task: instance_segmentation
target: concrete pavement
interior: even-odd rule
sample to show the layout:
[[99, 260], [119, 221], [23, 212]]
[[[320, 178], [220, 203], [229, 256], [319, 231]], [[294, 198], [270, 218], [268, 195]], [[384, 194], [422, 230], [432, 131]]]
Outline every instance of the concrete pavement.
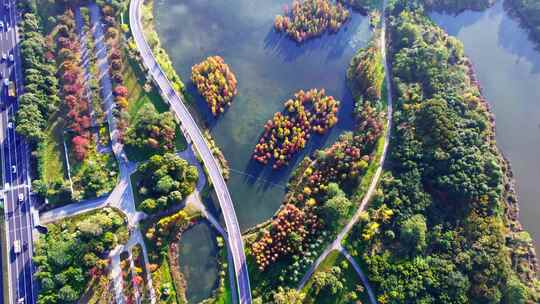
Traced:
[[217, 161], [214, 157], [201, 131], [185, 106], [180, 96], [174, 90], [172, 85], [164, 73], [161, 69], [148, 44], [141, 29], [142, 27], [140, 23], [142, 0], [131, 0], [129, 10], [130, 18], [130, 26], [133, 36], [135, 42], [145, 65], [164, 98], [168, 103], [173, 113], [181, 122], [185, 137], [193, 142], [194, 146], [201, 157], [208, 172], [209, 177], [213, 184], [223, 213], [229, 238], [227, 240], [233, 259], [238, 292], [239, 296], [239, 303], [252, 303], [249, 275], [244, 252], [244, 245], [234, 209], [234, 206], [226, 184], [222, 175], [221, 169]]

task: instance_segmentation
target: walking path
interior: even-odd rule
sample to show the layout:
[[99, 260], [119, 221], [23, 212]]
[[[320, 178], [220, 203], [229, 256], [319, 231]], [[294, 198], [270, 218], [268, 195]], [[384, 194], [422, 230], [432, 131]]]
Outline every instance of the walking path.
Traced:
[[136, 44], [144, 64], [148, 69], [149, 73], [160, 90], [164, 99], [170, 106], [171, 110], [181, 123], [184, 134], [187, 139], [192, 141], [205, 166], [218, 198], [225, 221], [228, 234], [227, 242], [233, 257], [233, 263], [236, 279], [239, 298], [239, 302], [243, 304], [252, 302], [248, 270], [244, 250], [244, 246], [241, 233], [230, 194], [222, 174], [220, 166], [214, 157], [201, 131], [181, 99], [162, 70], [153, 54], [151, 49], [146, 40], [142, 31], [142, 26], [140, 22], [142, 0], [133, 0], [130, 2], [129, 13], [130, 27]]
[[345, 248], [344, 249], [341, 245], [339, 249], [339, 250], [345, 257], [353, 267], [356, 272], [360, 278], [362, 282], [368, 293], [368, 296], [372, 304], [377, 304], [377, 301], [373, 291], [366, 276], [363, 272], [358, 264]]
[[382, 173], [382, 169], [387, 155], [392, 129], [392, 119], [393, 109], [390, 71], [386, 56], [386, 19], [384, 11], [388, 0], [384, 0], [383, 3], [382, 17], [380, 37], [380, 47], [385, 73], [385, 77], [387, 93], [387, 125], [383, 150], [378, 167], [370, 183], [368, 190], [362, 200], [360, 205], [351, 219], [341, 231], [334, 240], [322, 253], [307, 271], [300, 283], [298, 289], [301, 289], [307, 282], [314, 272], [331, 251], [336, 250], [342, 250], [341, 247], [342, 242], [359, 219], [361, 214], [364, 210], [371, 199]]

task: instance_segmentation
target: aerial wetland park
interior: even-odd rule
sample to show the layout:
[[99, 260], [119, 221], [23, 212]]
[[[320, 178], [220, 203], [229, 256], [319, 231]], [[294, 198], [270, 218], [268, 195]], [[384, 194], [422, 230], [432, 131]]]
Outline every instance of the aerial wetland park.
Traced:
[[183, 303], [222, 304], [440, 304], [540, 304], [540, 268], [537, 257], [540, 241], [540, 0], [0, 0], [0, 146], [1, 268], [0, 298], [3, 303], [179, 304]]

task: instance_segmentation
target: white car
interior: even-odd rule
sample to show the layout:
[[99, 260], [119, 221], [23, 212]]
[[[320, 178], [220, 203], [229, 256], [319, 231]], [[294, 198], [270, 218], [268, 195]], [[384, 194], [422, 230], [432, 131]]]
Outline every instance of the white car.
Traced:
[[9, 57], [10, 62], [14, 62], [14, 58], [13, 54], [10, 54]]
[[14, 175], [17, 171], [17, 167], [14, 165], [12, 165], [12, 172]]
[[7, 55], [8, 54], [4, 53], [2, 55], [2, 60], [5, 60], [3, 61], [7, 60]]
[[20, 240], [15, 240], [14, 243], [14, 250], [15, 254], [19, 254], [21, 251]]
[[12, 127], [13, 129], [13, 122], [8, 122], [7, 127], [11, 129]]
[[19, 202], [23, 202], [24, 198], [24, 194], [23, 193], [19, 193], [18, 198]]
[[4, 84], [5, 86], [9, 86], [10, 82], [8, 78], [4, 78]]

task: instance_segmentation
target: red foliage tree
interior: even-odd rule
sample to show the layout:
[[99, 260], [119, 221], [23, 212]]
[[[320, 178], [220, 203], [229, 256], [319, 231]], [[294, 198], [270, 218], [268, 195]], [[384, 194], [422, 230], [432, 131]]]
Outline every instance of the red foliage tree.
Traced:
[[86, 157], [89, 141], [87, 138], [80, 136], [74, 136], [72, 140], [73, 150], [75, 157], [78, 161], [81, 161]]
[[114, 89], [114, 93], [116, 96], [127, 97], [128, 93], [128, 89], [125, 86], [119, 85]]

